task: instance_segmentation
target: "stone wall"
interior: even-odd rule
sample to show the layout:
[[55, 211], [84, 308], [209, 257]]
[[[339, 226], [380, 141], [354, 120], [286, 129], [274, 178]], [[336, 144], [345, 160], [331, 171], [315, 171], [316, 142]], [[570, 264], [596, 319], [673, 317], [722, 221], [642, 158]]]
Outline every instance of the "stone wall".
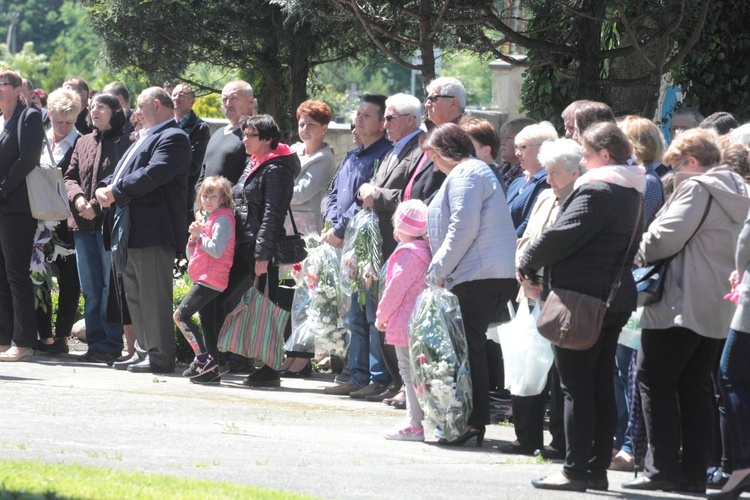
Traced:
[[[337, 166], [342, 161], [347, 152], [354, 148], [351, 138], [351, 129], [349, 123], [342, 124], [331, 122], [326, 135], [326, 142], [332, 147]], [[471, 109], [466, 111], [467, 116], [468, 115], [486, 119], [493, 123], [499, 133], [500, 128], [503, 123], [508, 120], [508, 114], [504, 112]], [[218, 119], [210, 118], [205, 120], [211, 128], [212, 133], [228, 124], [227, 119]]]

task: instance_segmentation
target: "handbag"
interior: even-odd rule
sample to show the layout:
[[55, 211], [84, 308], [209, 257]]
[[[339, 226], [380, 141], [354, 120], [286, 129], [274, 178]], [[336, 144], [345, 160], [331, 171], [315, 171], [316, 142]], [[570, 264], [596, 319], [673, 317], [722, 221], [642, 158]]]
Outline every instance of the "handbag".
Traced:
[[292, 223], [294, 234], [290, 235], [286, 235], [276, 244], [272, 260], [272, 264], [276, 266], [284, 264], [295, 264], [300, 262], [307, 257], [307, 251], [305, 242], [298, 230], [290, 206], [289, 211], [289, 215]]
[[707, 216], [713, 200], [713, 196], [709, 192], [709, 200], [705, 209], [701, 220], [698, 226], [682, 248], [676, 253], [671, 256], [661, 260], [653, 265], [645, 266], [633, 270], [633, 277], [636, 285], [638, 306], [645, 306], [653, 304], [660, 301], [663, 295], [664, 279], [667, 269], [672, 260], [685, 248], [691, 239], [695, 236], [705, 220]]
[[558, 347], [573, 350], [586, 350], [591, 348], [597, 341], [600, 335], [607, 309], [616, 295], [621, 283], [621, 277], [627, 257], [632, 247], [642, 214], [643, 203], [639, 203], [638, 212], [628, 247], [624, 254], [606, 301], [589, 295], [574, 291], [560, 288], [553, 288], [549, 293], [542, 307], [537, 323], [540, 334]]
[[218, 337], [218, 349], [223, 352], [232, 352], [246, 357], [259, 359], [271, 368], [277, 371], [281, 368], [283, 358], [284, 332], [290, 313], [274, 303], [253, 284], [243, 296], [238, 306], [228, 314], [223, 324]]
[[[32, 215], [35, 219], [57, 221], [64, 220], [71, 216], [67, 197], [64, 187], [62, 173], [56, 166], [49, 144], [45, 135], [44, 143], [50, 157], [52, 166], [47, 168], [37, 164], [26, 177], [26, 183], [30, 209]], [[18, 118], [18, 134], [19, 152], [21, 148], [21, 137], [22, 125], [26, 110]]]

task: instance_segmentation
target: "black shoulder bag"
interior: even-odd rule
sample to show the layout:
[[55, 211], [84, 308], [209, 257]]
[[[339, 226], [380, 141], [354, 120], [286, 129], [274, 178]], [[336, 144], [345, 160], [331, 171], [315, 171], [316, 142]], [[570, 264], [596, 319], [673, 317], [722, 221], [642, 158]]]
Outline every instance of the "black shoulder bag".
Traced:
[[293, 264], [303, 261], [307, 256], [306, 244], [298, 230], [290, 206], [289, 211], [290, 220], [292, 224], [294, 233], [290, 235], [286, 235], [276, 244], [272, 261], [273, 265], [278, 266], [284, 264]]

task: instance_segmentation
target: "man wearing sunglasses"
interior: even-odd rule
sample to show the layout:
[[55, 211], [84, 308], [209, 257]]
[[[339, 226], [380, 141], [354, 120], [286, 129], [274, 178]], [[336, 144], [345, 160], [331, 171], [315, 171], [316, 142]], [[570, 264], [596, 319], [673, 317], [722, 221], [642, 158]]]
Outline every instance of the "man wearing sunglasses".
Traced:
[[[466, 106], [466, 92], [464, 87], [458, 79], [447, 77], [441, 77], [432, 81], [427, 87], [424, 107], [429, 121], [437, 126], [447, 123], [458, 123], [462, 117]], [[407, 181], [402, 198], [405, 201], [409, 199], [419, 199], [428, 204], [445, 179], [445, 174], [437, 170], [427, 155], [423, 153], [407, 174]]]
[[[394, 144], [377, 167], [373, 181], [359, 187], [358, 200], [364, 208], [372, 208], [379, 217], [380, 231], [383, 240], [382, 249], [384, 262], [390, 257], [397, 245], [393, 235], [392, 219], [407, 180], [407, 174], [421, 154], [419, 145], [422, 132], [419, 127], [421, 122], [421, 103], [415, 96], [399, 93], [387, 99], [385, 103], [384, 125], [388, 139]], [[360, 390], [349, 393], [352, 398], [379, 402], [386, 398], [392, 398], [397, 395], [403, 383], [399, 373], [396, 352], [394, 346], [385, 344], [384, 332], [379, 332], [380, 348], [385, 365], [392, 378], [391, 384], [387, 386], [374, 382]], [[376, 330], [374, 324], [374, 316], [366, 317], [371, 329]], [[374, 310], [377, 304], [372, 304]]]

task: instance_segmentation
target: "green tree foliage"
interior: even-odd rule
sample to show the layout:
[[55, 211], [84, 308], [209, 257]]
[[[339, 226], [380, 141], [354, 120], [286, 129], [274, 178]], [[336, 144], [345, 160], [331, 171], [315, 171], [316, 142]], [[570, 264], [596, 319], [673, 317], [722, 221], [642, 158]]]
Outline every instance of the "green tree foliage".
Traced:
[[[3, 14], [10, 13], [19, 13], [16, 37], [16, 47], [18, 51], [27, 42], [33, 42], [37, 52], [50, 55], [54, 52], [58, 35], [63, 31], [63, 27], [59, 22], [59, 13], [61, 6], [66, 2], [73, 3], [68, 0], [22, 0], [0, 2], [0, 10]], [[6, 15], [0, 21], [0, 41], [6, 42], [9, 24]]]
[[747, 62], [750, 57], [750, 32], [746, 29], [747, 21], [750, 17], [750, 4], [741, 0], [716, 0], [713, 4], [708, 16], [704, 30], [695, 47], [685, 59], [683, 64], [673, 72], [674, 80], [686, 89], [686, 105], [698, 107], [705, 116], [718, 111], [730, 111], [741, 123], [750, 120], [750, 110], [747, 105], [750, 100], [750, 88], [747, 84], [748, 78]]
[[19, 72], [23, 76], [36, 84], [41, 80], [49, 63], [46, 56], [35, 52], [33, 42], [26, 42], [23, 46], [22, 50], [14, 54], [10, 54], [7, 44], [0, 44], [0, 65], [3, 67], [9, 67], [14, 69]]
[[[300, 102], [307, 98], [306, 85], [310, 67], [334, 53], [352, 51], [352, 42], [357, 39], [350, 28], [323, 23], [314, 17], [306, 18], [283, 11], [282, 7], [267, 0], [250, 0], [243, 2], [220, 0], [147, 0], [138, 2], [117, 0], [81, 0], [89, 13], [92, 26], [102, 37], [106, 59], [113, 67], [143, 75], [156, 82], [183, 77], [191, 63], [206, 63], [221, 67], [240, 70], [240, 75], [250, 82], [259, 97], [261, 111], [273, 114], [285, 130], [290, 130], [292, 113]], [[199, 90], [218, 90], [200, 82], [191, 82]]]

